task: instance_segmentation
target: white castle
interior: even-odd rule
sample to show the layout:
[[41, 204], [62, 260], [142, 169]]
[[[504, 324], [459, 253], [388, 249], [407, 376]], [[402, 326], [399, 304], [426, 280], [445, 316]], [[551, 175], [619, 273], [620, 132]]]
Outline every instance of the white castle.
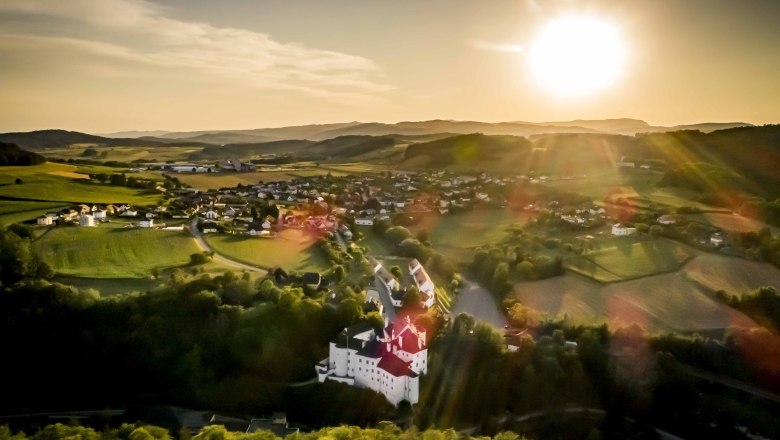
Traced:
[[[368, 291], [366, 302], [381, 312], [384, 318], [385, 327], [380, 333], [365, 322], [345, 329], [329, 344], [329, 356], [315, 365], [319, 381], [332, 380], [355, 386], [369, 388], [382, 394], [396, 407], [403, 399], [414, 405], [419, 401], [419, 374], [427, 374], [427, 357], [426, 332], [416, 327], [408, 316], [402, 319], [396, 319], [395, 307], [400, 306], [399, 289], [398, 282], [379, 264], [375, 262], [375, 286]], [[421, 284], [425, 286], [426, 305], [432, 304], [433, 285], [419, 262], [413, 260], [414, 272], [410, 263], [410, 271], [422, 293]], [[424, 273], [424, 278], [416, 274]], [[430, 286], [425, 285], [426, 278]]]

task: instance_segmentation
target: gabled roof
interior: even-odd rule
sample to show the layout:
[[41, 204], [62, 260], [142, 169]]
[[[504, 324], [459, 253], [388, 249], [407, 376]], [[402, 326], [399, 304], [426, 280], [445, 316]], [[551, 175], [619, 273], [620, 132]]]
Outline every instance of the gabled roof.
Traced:
[[410, 362], [405, 362], [392, 353], [386, 353], [379, 362], [377, 366], [381, 369], [394, 376], [399, 377], [403, 376], [414, 377], [419, 376], [410, 367]]

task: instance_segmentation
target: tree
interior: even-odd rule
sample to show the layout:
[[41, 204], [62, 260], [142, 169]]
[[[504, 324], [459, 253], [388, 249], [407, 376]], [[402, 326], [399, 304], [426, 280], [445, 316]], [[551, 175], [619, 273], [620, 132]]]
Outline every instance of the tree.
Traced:
[[402, 273], [401, 269], [399, 266], [395, 265], [390, 268], [390, 272], [396, 279], [400, 279], [402, 275]]
[[403, 307], [418, 307], [422, 301], [422, 297], [419, 292], [416, 286], [410, 286], [406, 291], [403, 297], [402, 301]]
[[205, 264], [205, 263], [209, 262], [210, 258], [209, 257], [206, 253], [200, 252], [202, 253], [194, 253], [190, 255], [190, 261], [189, 265], [193, 266]]

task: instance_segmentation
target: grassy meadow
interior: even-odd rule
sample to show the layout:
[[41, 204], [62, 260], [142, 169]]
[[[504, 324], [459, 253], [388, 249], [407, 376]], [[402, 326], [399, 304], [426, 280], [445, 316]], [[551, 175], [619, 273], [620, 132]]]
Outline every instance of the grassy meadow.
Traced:
[[48, 211], [58, 211], [68, 206], [58, 202], [6, 200], [0, 200], [0, 224], [7, 225], [34, 219]]
[[32, 244], [34, 251], [59, 274], [69, 276], [91, 278], [140, 278], [149, 276], [152, 269], [156, 268], [160, 270], [172, 267], [186, 265], [189, 261], [190, 255], [200, 251], [194, 239], [185, 232], [116, 227], [103, 224], [95, 228], [69, 227], [55, 227]]
[[634, 242], [629, 239], [612, 239], [610, 245], [580, 256], [570, 257], [565, 260], [566, 268], [601, 282], [614, 282], [673, 271], [677, 269], [686, 261], [697, 253], [686, 246], [670, 240], [662, 239]]
[[487, 209], [462, 212], [444, 215], [432, 214], [424, 216], [418, 224], [408, 227], [415, 235], [421, 231], [426, 231], [433, 248], [457, 262], [467, 262], [471, 260], [473, 249], [479, 246], [499, 242], [508, 236], [508, 228], [516, 224], [525, 224], [528, 219], [528, 215], [504, 209]]
[[286, 270], [303, 271], [322, 271], [327, 269], [328, 265], [323, 253], [316, 245], [316, 240], [304, 230], [294, 229], [285, 229], [274, 239], [232, 235], [208, 235], [204, 236], [208, 244], [218, 253], [235, 260], [267, 269], [278, 266]]
[[[155, 205], [160, 199], [159, 195], [146, 193], [137, 189], [113, 186], [91, 182], [82, 172], [86, 172], [88, 168], [56, 163], [46, 163], [41, 165], [31, 166], [13, 166], [0, 168], [0, 198], [22, 199], [32, 201], [44, 201], [74, 203], [86, 202], [91, 203], [126, 203], [138, 205]], [[22, 183], [14, 184], [16, 178], [22, 179]]]

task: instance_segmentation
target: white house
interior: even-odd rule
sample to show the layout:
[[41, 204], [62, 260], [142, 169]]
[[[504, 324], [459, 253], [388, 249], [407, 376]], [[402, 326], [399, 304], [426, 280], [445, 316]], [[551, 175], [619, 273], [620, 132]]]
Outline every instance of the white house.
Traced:
[[79, 225], [85, 227], [95, 227], [96, 225], [95, 220], [95, 216], [86, 214], [84, 215], [79, 216]]
[[676, 223], [676, 219], [674, 216], [670, 215], [666, 214], [668, 215], [662, 215], [658, 217], [657, 222], [662, 225], [671, 225]]
[[206, 211], [203, 215], [204, 218], [208, 220], [215, 220], [219, 218], [219, 213], [213, 210], [208, 210], [210, 211]]
[[359, 217], [355, 219], [355, 224], [357, 225], [372, 226], [374, 222], [372, 218], [366, 217]]
[[330, 343], [329, 357], [314, 365], [319, 381], [332, 380], [359, 387], [369, 388], [382, 394], [396, 407], [403, 399], [414, 405], [419, 401], [419, 374], [427, 374], [427, 356], [426, 333], [414, 326], [408, 316], [397, 323], [389, 323], [379, 335], [370, 325], [365, 323], [346, 328]]
[[42, 215], [38, 217], [37, 216], [36, 221], [38, 225], [52, 225], [53, 221], [52, 217], [46, 215]]
[[139, 227], [146, 228], [152, 228], [154, 225], [154, 219], [152, 218], [146, 218], [148, 219], [144, 219], [139, 222]]
[[611, 230], [612, 235], [617, 236], [625, 236], [633, 234], [637, 231], [635, 228], [625, 226], [619, 223], [617, 223], [612, 226], [612, 232]]
[[724, 235], [720, 232], [716, 232], [711, 235], [710, 240], [711, 245], [720, 246], [724, 244], [725, 239]]
[[419, 291], [423, 296], [424, 300], [423, 301], [425, 307], [431, 307], [435, 301], [435, 296], [434, 291], [435, 285], [421, 264], [416, 259], [412, 259], [409, 264], [409, 271]]
[[93, 215], [96, 219], [101, 220], [106, 219], [107, 215], [107, 210], [102, 208], [94, 211], [93, 210]]

